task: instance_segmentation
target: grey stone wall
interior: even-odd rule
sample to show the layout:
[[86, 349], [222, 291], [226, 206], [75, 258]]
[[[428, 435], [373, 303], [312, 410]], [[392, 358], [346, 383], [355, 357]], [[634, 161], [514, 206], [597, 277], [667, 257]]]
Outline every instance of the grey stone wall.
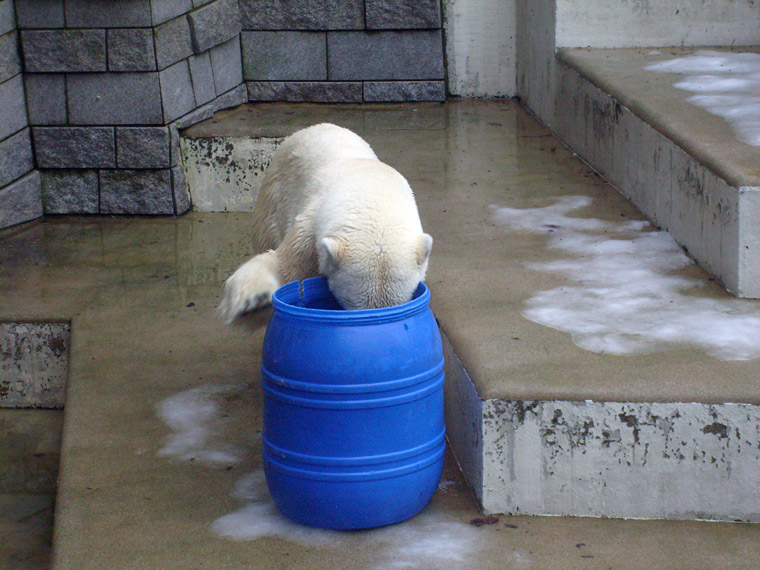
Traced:
[[21, 59], [18, 48], [18, 34], [14, 12], [13, 0], [0, 0], [0, 227], [7, 227], [39, 217], [42, 213], [42, 206], [39, 174], [34, 168], [31, 134], [27, 118]]
[[15, 0], [18, 43], [24, 72], [22, 93], [26, 91], [27, 116], [40, 180], [42, 207], [45, 214], [181, 214], [190, 207], [184, 174], [179, 162], [178, 129], [211, 116], [216, 110], [245, 102], [248, 96], [243, 84], [240, 42], [241, 18], [237, 0]]
[[440, 0], [239, 0], [242, 16], [242, 41], [243, 73], [250, 101], [375, 102], [406, 101], [441, 101], [446, 98]]
[[441, 101], [445, 99], [444, 66], [440, 0], [0, 0], [0, 229], [48, 214], [181, 214], [191, 207], [180, 159], [178, 130], [213, 115], [214, 111], [250, 101], [374, 102], [407, 101]]

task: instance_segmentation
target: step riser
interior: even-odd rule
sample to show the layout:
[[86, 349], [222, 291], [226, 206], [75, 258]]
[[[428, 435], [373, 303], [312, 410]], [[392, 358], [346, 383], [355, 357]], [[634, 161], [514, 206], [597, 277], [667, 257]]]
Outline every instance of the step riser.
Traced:
[[193, 210], [207, 212], [235, 212], [252, 211], [257, 193], [272, 155], [283, 138], [255, 137], [210, 137], [206, 138], [182, 137], [180, 141], [181, 154], [191, 199]]
[[0, 322], [0, 408], [45, 408], [60, 409], [64, 406], [69, 357], [69, 350], [71, 335], [70, 324], [61, 322]]
[[650, 403], [480, 400], [469, 378], [446, 340], [447, 380], [445, 395], [449, 439], [464, 474], [486, 513], [499, 513], [657, 519], [694, 519], [760, 522], [760, 406], [746, 404]]
[[558, 84], [558, 106], [556, 132], [568, 145], [614, 185], [648, 217], [672, 235], [704, 267], [720, 279], [729, 291], [741, 297], [760, 298], [760, 188], [733, 186], [686, 152], [672, 140], [663, 135], [567, 65], [559, 62], [557, 66]]
[[489, 401], [484, 404], [483, 436], [485, 449], [489, 450], [484, 459], [484, 504], [488, 510], [537, 514], [647, 518], [760, 521], [760, 494], [758, 486], [760, 407], [742, 404], [705, 405], [692, 403], [544, 402], [511, 402]]

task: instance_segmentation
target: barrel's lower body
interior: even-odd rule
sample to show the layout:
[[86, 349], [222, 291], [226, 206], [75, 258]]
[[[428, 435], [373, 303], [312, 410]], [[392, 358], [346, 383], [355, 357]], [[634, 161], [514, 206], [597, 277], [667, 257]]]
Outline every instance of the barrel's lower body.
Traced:
[[265, 473], [271, 496], [282, 513], [297, 522], [311, 526], [336, 529], [361, 529], [393, 524], [411, 518], [425, 507], [436, 491], [442, 472], [445, 447], [445, 431], [443, 423], [443, 369], [410, 382], [400, 388], [372, 394], [342, 393], [323, 394], [290, 389], [288, 382], [263, 370], [264, 402], [263, 456]]
[[264, 466], [268, 487], [276, 505], [283, 514], [296, 522], [310, 526], [342, 530], [371, 528], [404, 521], [419, 513], [430, 501], [436, 490], [442, 473], [445, 444], [443, 442], [427, 456], [401, 468], [371, 469], [347, 474], [319, 470], [315, 468], [297, 468], [277, 460], [265, 451]]

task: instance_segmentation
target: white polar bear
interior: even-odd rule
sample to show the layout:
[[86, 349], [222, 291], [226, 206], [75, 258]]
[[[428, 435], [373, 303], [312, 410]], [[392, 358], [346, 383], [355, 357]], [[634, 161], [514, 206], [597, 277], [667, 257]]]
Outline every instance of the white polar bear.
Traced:
[[409, 301], [420, 281], [424, 281], [433, 237], [423, 232], [412, 190], [404, 177], [393, 168], [381, 162], [367, 143], [352, 131], [330, 124], [319, 124], [301, 130], [286, 138], [275, 152], [268, 168], [255, 203], [254, 218], [254, 249], [260, 253], [239, 267], [226, 282], [224, 297], [219, 308], [220, 315], [229, 323], [245, 312], [270, 303], [272, 295], [281, 284], [318, 275], [327, 275], [330, 290], [343, 307], [350, 310], [393, 306]]

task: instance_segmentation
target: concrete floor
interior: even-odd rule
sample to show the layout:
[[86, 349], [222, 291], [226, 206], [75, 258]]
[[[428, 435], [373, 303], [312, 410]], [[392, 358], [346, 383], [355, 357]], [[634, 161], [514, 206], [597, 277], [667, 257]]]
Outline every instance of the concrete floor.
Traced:
[[[260, 469], [261, 398], [258, 366], [267, 310], [225, 327], [213, 317], [224, 279], [251, 253], [249, 215], [192, 213], [181, 218], [55, 218], [0, 232], [0, 320], [71, 319], [71, 355], [55, 525], [54, 568], [357, 568], [750, 568], [760, 560], [760, 525], [560, 518], [504, 517], [479, 527], [470, 522], [482, 516], [450, 457], [439, 491], [423, 514], [401, 525], [372, 531], [345, 533], [308, 532], [284, 523], [252, 485]], [[462, 102], [430, 108], [436, 120], [414, 118], [420, 111], [405, 109], [406, 122], [363, 132], [385, 160], [407, 175], [416, 191], [424, 225], [436, 238], [429, 279], [436, 315], [484, 397], [575, 399], [588, 397], [675, 398], [688, 394], [691, 401], [758, 397], [757, 367], [741, 363], [726, 364], [687, 348], [634, 358], [606, 357], [580, 350], [567, 335], [520, 318], [522, 302], [531, 291], [556, 285], [558, 277], [529, 271], [525, 260], [552, 258], [539, 235], [508, 236], [489, 219], [490, 204], [529, 207], [548, 204], [558, 195], [585, 194], [595, 201], [582, 215], [606, 219], [635, 218], [639, 215], [513, 102]], [[239, 540], [221, 536], [231, 520]], [[716, 287], [708, 288], [711, 296], [725, 295]]]
[[[564, 333], [529, 322], [520, 315], [523, 304], [534, 292], [563, 284], [557, 276], [531, 271], [529, 264], [560, 259], [562, 255], [545, 246], [551, 233], [507, 232], [492, 219], [492, 207], [530, 208], [545, 207], [566, 196], [587, 195], [593, 203], [570, 215], [612, 222], [643, 219], [639, 212], [571, 153], [543, 127], [512, 102], [482, 102], [462, 100], [445, 104], [324, 106], [246, 105], [218, 113], [214, 118], [187, 129], [186, 137], [278, 137], [307, 125], [329, 120], [353, 129], [371, 143], [377, 154], [407, 177], [416, 194], [424, 227], [435, 239], [428, 278], [431, 285], [433, 309], [483, 399], [603, 401], [644, 402], [760, 403], [760, 381], [756, 362], [724, 362], [685, 345], [669, 351], [638, 355], [634, 361], [578, 349]], [[718, 299], [733, 298], [694, 264], [672, 275], [705, 281], [698, 295]]]

